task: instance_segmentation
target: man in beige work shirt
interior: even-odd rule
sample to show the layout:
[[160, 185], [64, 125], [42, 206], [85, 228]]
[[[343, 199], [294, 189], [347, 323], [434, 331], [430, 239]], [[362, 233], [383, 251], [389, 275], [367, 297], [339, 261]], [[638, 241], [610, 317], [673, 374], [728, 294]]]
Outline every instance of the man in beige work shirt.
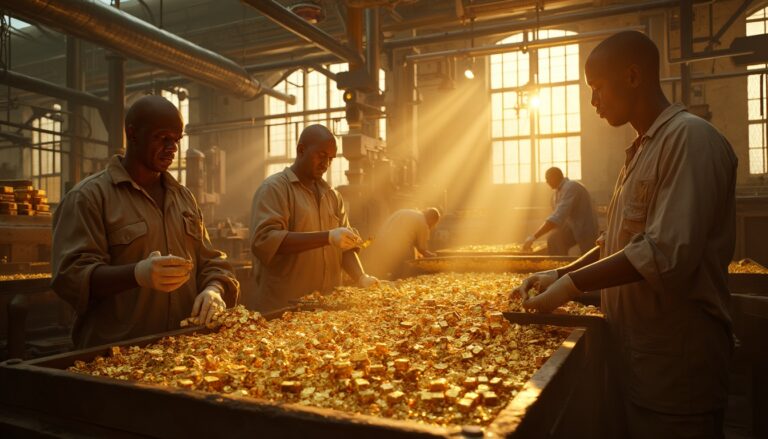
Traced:
[[144, 96], [128, 110], [126, 117], [126, 157], [113, 156], [105, 169], [78, 183], [64, 198], [53, 217], [53, 241], [52, 246], [53, 290], [76, 309], [77, 316], [73, 331], [73, 340], [77, 348], [109, 343], [176, 329], [182, 320], [192, 315], [198, 323], [210, 322], [215, 311], [226, 304], [232, 307], [236, 302], [239, 290], [225, 254], [212, 248], [197, 204], [189, 190], [180, 184], [166, 171], [173, 161], [183, 130], [183, 122], [177, 108], [160, 96]]
[[310, 125], [301, 132], [297, 147], [297, 157], [292, 165], [281, 172], [267, 178], [254, 194], [251, 218], [251, 249], [254, 256], [254, 275], [257, 281], [254, 296], [245, 298], [248, 307], [265, 312], [289, 306], [291, 301], [315, 291], [327, 292], [342, 283], [342, 268], [359, 286], [366, 287], [379, 282], [376, 278], [365, 273], [355, 250], [362, 241], [350, 225], [341, 195], [324, 181], [323, 177], [337, 153], [336, 140], [332, 133], [323, 125]]
[[526, 291], [531, 282], [540, 281], [547, 290], [524, 303], [525, 307], [547, 312], [587, 290], [602, 289], [602, 305], [620, 361], [618, 370], [625, 404], [627, 436], [637, 438], [722, 438], [723, 413], [727, 400], [728, 364], [732, 346], [731, 323], [728, 313], [727, 268], [735, 246], [735, 181], [737, 160], [728, 141], [709, 123], [685, 111], [681, 106], [668, 104], [659, 84], [659, 56], [655, 45], [643, 34], [633, 31], [616, 34], [598, 45], [586, 62], [586, 76], [598, 114], [614, 127], [630, 122], [639, 135], [628, 149], [609, 208], [608, 223], [603, 249], [595, 249], [576, 262], [557, 271], [538, 273], [526, 280], [516, 293]]
[[434, 255], [428, 248], [428, 243], [431, 231], [440, 220], [440, 212], [435, 206], [423, 210], [409, 209], [401, 209], [390, 215], [377, 233], [373, 242], [368, 249], [363, 251], [363, 260], [369, 272], [380, 278], [396, 279], [407, 275], [406, 261], [413, 260], [417, 254], [421, 257]]

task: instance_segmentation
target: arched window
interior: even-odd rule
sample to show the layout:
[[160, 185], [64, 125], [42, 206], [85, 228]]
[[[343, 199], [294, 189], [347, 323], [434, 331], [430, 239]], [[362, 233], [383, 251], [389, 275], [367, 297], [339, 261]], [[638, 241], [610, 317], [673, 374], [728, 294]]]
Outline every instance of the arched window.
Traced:
[[[318, 71], [310, 70], [296, 70], [273, 88], [297, 97], [296, 105], [289, 105], [275, 98], [267, 97], [267, 114], [277, 116], [289, 113], [306, 113], [301, 115], [280, 117], [267, 120], [267, 164], [265, 177], [281, 171], [292, 163], [295, 157], [298, 138], [304, 127], [311, 124], [321, 124], [326, 126], [337, 136], [347, 134], [349, 130], [345, 117], [343, 90], [337, 89], [335, 82]], [[349, 183], [345, 172], [349, 169], [349, 161], [342, 156], [341, 144], [339, 141], [337, 158], [333, 162], [324, 178], [332, 188]], [[349, 70], [346, 63], [325, 66], [329, 71], [336, 73]], [[386, 138], [386, 121], [382, 118], [379, 123], [380, 137]], [[383, 90], [385, 85], [384, 70], [380, 74], [379, 89]]]
[[[768, 174], [768, 73], [748, 75], [748, 96], [749, 166], [750, 174]], [[768, 33], [768, 6], [747, 17], [746, 22], [746, 35], [750, 36]], [[764, 69], [768, 68], [768, 64], [748, 65], [748, 70]]]
[[[570, 179], [581, 179], [581, 171], [579, 81], [579, 45], [575, 43], [558, 46], [497, 54], [490, 57], [490, 74], [492, 133], [492, 174], [494, 184], [543, 182], [546, 169], [552, 166], [560, 167]], [[538, 39], [544, 39], [572, 35], [573, 32], [558, 30], [543, 30], [538, 32]], [[503, 39], [499, 44], [523, 42], [523, 33]], [[528, 32], [528, 40], [534, 40], [533, 32]]]

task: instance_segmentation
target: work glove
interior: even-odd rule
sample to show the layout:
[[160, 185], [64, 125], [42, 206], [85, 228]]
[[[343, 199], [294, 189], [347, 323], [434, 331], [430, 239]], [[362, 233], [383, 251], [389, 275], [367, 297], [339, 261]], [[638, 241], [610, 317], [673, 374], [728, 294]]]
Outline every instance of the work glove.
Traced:
[[192, 262], [181, 257], [170, 255], [164, 256], [158, 251], [152, 251], [147, 258], [140, 261], [135, 265], [134, 272], [134, 276], [137, 282], [141, 287], [148, 288], [163, 292], [170, 292], [177, 289], [189, 280], [191, 271], [193, 267]]
[[379, 279], [374, 276], [369, 275], [364, 273], [360, 277], [357, 282], [359, 287], [366, 288], [379, 284]]
[[521, 285], [511, 291], [510, 299], [526, 299], [528, 296], [528, 291], [535, 286], [540, 292], [545, 290], [557, 280], [558, 278], [557, 270], [549, 270], [547, 271], [537, 272], [526, 278]]
[[198, 294], [194, 302], [192, 312], [190, 318], [193, 319], [193, 323], [199, 325], [209, 325], [217, 312], [225, 309], [226, 305], [221, 296], [221, 289], [215, 285], [209, 285]]
[[344, 251], [351, 249], [362, 243], [362, 240], [355, 232], [348, 228], [344, 227], [339, 227], [329, 231], [328, 239], [330, 244]]
[[522, 249], [525, 251], [531, 251], [533, 242], [534, 242], [536, 238], [532, 235], [529, 235], [525, 240], [523, 244]]
[[542, 313], [550, 313], [558, 307], [577, 297], [582, 293], [574, 284], [569, 274], [566, 274], [550, 285], [544, 292], [537, 295], [524, 301], [522, 306], [529, 311], [536, 311]]

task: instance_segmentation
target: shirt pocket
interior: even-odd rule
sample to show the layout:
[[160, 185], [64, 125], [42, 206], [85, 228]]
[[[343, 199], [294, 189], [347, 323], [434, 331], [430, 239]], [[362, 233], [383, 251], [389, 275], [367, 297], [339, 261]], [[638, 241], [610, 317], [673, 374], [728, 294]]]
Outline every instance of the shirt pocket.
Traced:
[[637, 181], [631, 186], [628, 200], [626, 200], [622, 214], [622, 229], [631, 236], [644, 232], [647, 220], [648, 209], [653, 193], [654, 185], [654, 181], [649, 179]]
[[123, 226], [107, 234], [108, 244], [112, 246], [128, 245], [138, 238], [146, 235], [148, 231], [147, 223], [144, 221], [140, 221], [135, 223]]
[[202, 241], [202, 230], [203, 224], [194, 213], [190, 212], [183, 212], [184, 229], [186, 233], [193, 241], [198, 242]]

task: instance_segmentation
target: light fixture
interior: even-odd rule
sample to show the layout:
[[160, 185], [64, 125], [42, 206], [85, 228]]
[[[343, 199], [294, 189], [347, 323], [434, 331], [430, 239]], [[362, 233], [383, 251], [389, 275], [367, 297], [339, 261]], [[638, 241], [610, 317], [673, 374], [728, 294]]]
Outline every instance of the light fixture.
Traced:
[[529, 98], [529, 106], [532, 108], [537, 109], [541, 106], [541, 101], [538, 95], [539, 94], [531, 94]]
[[289, 9], [295, 14], [299, 16], [309, 23], [312, 24], [317, 24], [321, 22], [325, 19], [325, 13], [321, 5], [314, 1], [301, 1], [290, 6]]
[[475, 75], [473, 70], [474, 66], [474, 59], [471, 59], [467, 64], [467, 65], [463, 73], [466, 79], [470, 79], [470, 80], [475, 78]]

